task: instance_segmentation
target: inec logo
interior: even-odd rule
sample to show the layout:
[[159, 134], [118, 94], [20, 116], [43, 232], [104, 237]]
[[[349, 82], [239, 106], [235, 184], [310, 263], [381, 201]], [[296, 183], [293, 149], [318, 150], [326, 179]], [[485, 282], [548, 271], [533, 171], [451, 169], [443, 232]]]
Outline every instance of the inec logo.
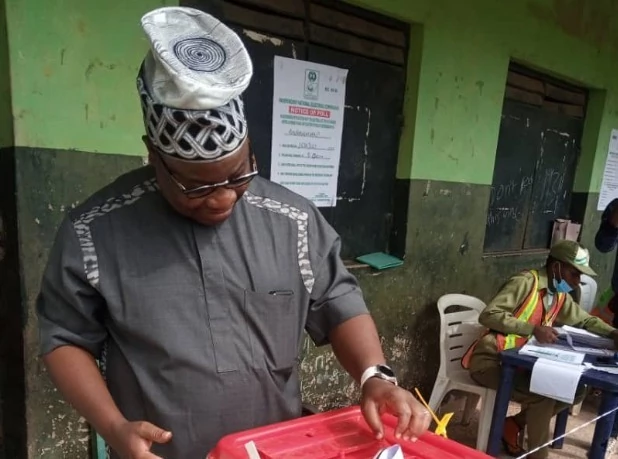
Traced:
[[307, 99], [317, 100], [319, 96], [319, 72], [311, 69], [306, 69], [305, 73], [304, 92], [304, 97]]

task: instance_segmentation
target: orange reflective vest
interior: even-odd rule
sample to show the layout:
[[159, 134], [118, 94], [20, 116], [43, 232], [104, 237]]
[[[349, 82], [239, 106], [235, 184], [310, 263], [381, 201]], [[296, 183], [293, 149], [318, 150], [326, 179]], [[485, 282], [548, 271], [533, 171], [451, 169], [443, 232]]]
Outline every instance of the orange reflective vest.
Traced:
[[[534, 282], [531, 290], [525, 299], [512, 315], [518, 319], [534, 325], [551, 326], [555, 320], [563, 306], [566, 298], [566, 294], [562, 293], [557, 294], [550, 310], [546, 312], [543, 302], [543, 295], [539, 294], [538, 284], [539, 280], [538, 273], [535, 269], [530, 271], [534, 278]], [[494, 333], [496, 337], [497, 348], [497, 352], [523, 346], [528, 340], [530, 336], [522, 336], [514, 334], [505, 335], [488, 329], [481, 337], [472, 344], [462, 358], [461, 363], [464, 368], [468, 369], [471, 358], [475, 348], [479, 341], [485, 336], [490, 333]]]

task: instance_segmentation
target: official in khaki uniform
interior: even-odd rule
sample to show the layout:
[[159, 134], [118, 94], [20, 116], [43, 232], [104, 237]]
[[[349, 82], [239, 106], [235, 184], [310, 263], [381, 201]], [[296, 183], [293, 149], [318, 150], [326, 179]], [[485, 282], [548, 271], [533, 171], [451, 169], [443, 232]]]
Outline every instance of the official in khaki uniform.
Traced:
[[[479, 322], [489, 330], [467, 353], [462, 362], [476, 382], [486, 387], [497, 390], [500, 382], [500, 362], [498, 353], [504, 350], [522, 346], [533, 336], [541, 343], [551, 343], [557, 341], [557, 334], [552, 325], [567, 325], [585, 329], [596, 334], [613, 338], [618, 344], [618, 331], [598, 318], [591, 316], [578, 306], [569, 293], [578, 288], [581, 274], [597, 275], [589, 266], [589, 252], [574, 241], [560, 241], [552, 247], [544, 269], [526, 271], [512, 277], [502, 288], [479, 317]], [[549, 442], [549, 423], [554, 415], [566, 408], [566, 404], [529, 392], [530, 372], [517, 372], [512, 399], [522, 405], [521, 413], [506, 419], [503, 435], [503, 442], [508, 453], [515, 456], [525, 453], [518, 441], [521, 432], [527, 426], [529, 451]], [[528, 456], [532, 459], [544, 459], [548, 457], [548, 447]], [[578, 390], [575, 403], [579, 403], [583, 397], [583, 390]]]

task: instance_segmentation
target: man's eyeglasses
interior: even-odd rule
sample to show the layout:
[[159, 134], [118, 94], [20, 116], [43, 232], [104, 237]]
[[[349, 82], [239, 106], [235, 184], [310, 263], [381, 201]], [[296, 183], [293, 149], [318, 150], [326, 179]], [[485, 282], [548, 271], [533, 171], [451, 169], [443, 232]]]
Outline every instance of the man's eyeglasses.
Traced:
[[222, 182], [189, 188], [185, 187], [174, 175], [166, 163], [161, 153], [157, 151], [159, 160], [167, 174], [184, 195], [190, 199], [202, 198], [211, 194], [218, 188], [223, 187], [230, 189], [238, 188], [248, 184], [258, 173], [255, 157], [252, 151], [250, 152], [249, 157], [251, 168], [250, 172], [231, 179], [226, 180]]

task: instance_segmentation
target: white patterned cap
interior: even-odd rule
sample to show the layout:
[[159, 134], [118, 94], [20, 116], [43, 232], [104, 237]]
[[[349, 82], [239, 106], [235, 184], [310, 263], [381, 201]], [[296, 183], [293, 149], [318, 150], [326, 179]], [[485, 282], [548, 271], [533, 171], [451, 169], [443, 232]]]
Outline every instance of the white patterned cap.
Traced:
[[250, 57], [238, 35], [214, 17], [196, 9], [180, 7], [166, 7], [147, 13], [142, 19], [141, 24], [150, 42], [151, 48], [142, 65], [137, 80], [137, 85], [141, 100], [145, 126], [149, 138], [162, 152], [185, 159], [215, 161], [238, 150], [247, 135], [246, 119], [241, 95], [249, 85], [253, 71]]

